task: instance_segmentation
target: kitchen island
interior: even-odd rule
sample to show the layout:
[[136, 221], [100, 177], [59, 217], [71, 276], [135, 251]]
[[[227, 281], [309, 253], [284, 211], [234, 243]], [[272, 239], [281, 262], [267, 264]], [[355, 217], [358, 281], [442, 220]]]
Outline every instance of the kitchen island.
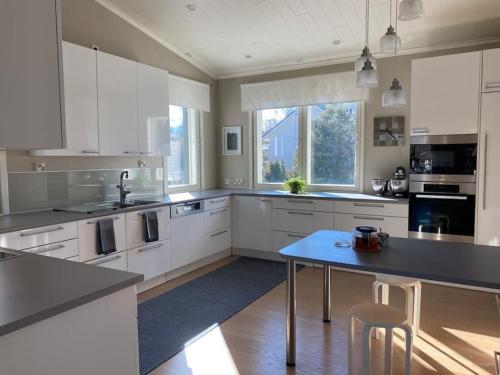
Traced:
[[330, 285], [330, 267], [415, 278], [425, 280], [435, 281], [458, 285], [485, 288], [491, 291], [500, 291], [500, 273], [497, 268], [500, 263], [500, 253], [497, 247], [440, 241], [435, 241], [401, 238], [390, 238], [389, 246], [376, 253], [365, 253], [356, 251], [350, 247], [339, 247], [335, 245], [336, 241], [351, 241], [353, 235], [349, 232], [329, 231], [317, 231], [309, 236], [279, 251], [280, 255], [287, 260], [287, 325], [286, 348], [287, 365], [291, 366], [295, 365], [296, 342], [296, 262], [301, 261], [324, 265], [323, 280], [323, 320], [329, 323], [331, 314]]
[[144, 279], [142, 275], [109, 269], [23, 252], [1, 249], [0, 254], [5, 256], [0, 262], [0, 374], [18, 375], [33, 374], [46, 375], [65, 374], [82, 375], [103, 373], [110, 374], [138, 374], [137, 309], [135, 285]]

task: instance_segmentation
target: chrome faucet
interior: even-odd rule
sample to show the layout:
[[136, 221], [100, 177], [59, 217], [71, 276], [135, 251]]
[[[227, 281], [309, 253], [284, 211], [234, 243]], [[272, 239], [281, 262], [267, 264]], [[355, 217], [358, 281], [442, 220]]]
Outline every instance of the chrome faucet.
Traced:
[[126, 190], [126, 183], [124, 182], [124, 178], [127, 178], [128, 180], [129, 176], [128, 171], [125, 171], [125, 170], [121, 172], [120, 177], [120, 184], [116, 186], [120, 191], [120, 204], [124, 204], [126, 200], [126, 196], [131, 193], [130, 191]]

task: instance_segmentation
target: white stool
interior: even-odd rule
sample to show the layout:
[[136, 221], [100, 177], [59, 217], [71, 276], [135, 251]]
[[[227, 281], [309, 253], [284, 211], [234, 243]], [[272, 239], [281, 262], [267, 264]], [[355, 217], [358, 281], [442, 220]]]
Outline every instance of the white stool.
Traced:
[[410, 325], [406, 324], [407, 317], [404, 312], [394, 307], [388, 305], [368, 303], [364, 303], [353, 307], [350, 313], [350, 318], [348, 330], [348, 375], [354, 374], [353, 365], [353, 349], [355, 326], [355, 320], [361, 322], [363, 327], [362, 334], [363, 340], [362, 344], [363, 360], [363, 375], [370, 375], [371, 337], [371, 330], [374, 328], [383, 328], [386, 330], [385, 341], [385, 357], [384, 374], [388, 375], [392, 374], [392, 333], [393, 329], [398, 328], [402, 329], [405, 334], [406, 351], [405, 354], [405, 375], [411, 375], [412, 345], [412, 330]]
[[[408, 322], [412, 327], [415, 335], [419, 334], [421, 304], [421, 284], [418, 279], [396, 276], [380, 274], [376, 274], [376, 280], [373, 284], [373, 303], [379, 303], [379, 290], [381, 287], [381, 303], [387, 305], [389, 304], [389, 286], [395, 286], [404, 289], [406, 294], [406, 314], [408, 318]], [[380, 339], [380, 334], [379, 330], [375, 330], [375, 337]]]

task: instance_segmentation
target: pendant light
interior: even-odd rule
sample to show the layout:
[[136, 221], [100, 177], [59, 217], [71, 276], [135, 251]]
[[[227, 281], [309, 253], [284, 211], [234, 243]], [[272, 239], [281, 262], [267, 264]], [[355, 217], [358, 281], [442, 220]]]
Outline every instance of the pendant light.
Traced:
[[372, 88], [378, 86], [378, 73], [376, 69], [376, 60], [372, 55], [369, 49], [369, 0], [366, 0], [366, 13], [365, 46], [360, 57], [355, 61], [356, 83], [357, 87], [364, 88]]
[[[397, 108], [406, 107], [407, 103], [406, 95], [401, 86], [399, 81], [394, 77], [391, 87], [383, 93], [382, 100], [382, 108]], [[397, 40], [395, 39], [393, 40], [394, 56], [398, 55], [397, 54]], [[397, 6], [396, 8], [396, 29], [395, 33], [397, 36], [397, 24], [398, 20], [397, 13]]]
[[423, 5], [422, 0], [403, 0], [399, 7], [399, 20], [405, 21], [418, 19], [423, 16]]
[[390, 0], [390, 13], [389, 26], [385, 35], [381, 38], [380, 43], [380, 53], [388, 54], [392, 53], [395, 45], [398, 51], [401, 45], [401, 40], [395, 31], [392, 25], [392, 0]]

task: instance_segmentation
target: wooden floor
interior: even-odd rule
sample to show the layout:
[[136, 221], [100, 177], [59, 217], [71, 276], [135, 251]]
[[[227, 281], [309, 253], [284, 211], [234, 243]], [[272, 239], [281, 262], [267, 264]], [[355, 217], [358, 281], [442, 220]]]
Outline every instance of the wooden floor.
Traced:
[[[152, 372], [153, 375], [168, 374], [182, 375], [189, 374], [347, 374], [347, 314], [353, 305], [370, 300], [373, 277], [354, 273], [332, 271], [332, 284], [333, 318], [330, 324], [322, 323], [322, 269], [308, 267], [297, 273], [297, 363], [295, 368], [286, 368], [285, 361], [285, 283], [281, 284], [220, 325], [212, 327], [191, 342], [186, 349]], [[435, 285], [423, 284], [421, 334], [415, 340], [413, 360], [413, 374], [494, 374], [493, 350], [500, 350], [500, 318], [493, 294]], [[236, 259], [230, 257], [166, 283], [139, 295], [139, 303], [153, 297]], [[383, 374], [383, 340], [373, 340], [372, 347], [373, 374]], [[394, 345], [394, 374], [402, 374], [403, 356], [401, 335], [396, 334]], [[403, 292], [396, 289], [391, 289], [391, 304], [403, 306]]]

